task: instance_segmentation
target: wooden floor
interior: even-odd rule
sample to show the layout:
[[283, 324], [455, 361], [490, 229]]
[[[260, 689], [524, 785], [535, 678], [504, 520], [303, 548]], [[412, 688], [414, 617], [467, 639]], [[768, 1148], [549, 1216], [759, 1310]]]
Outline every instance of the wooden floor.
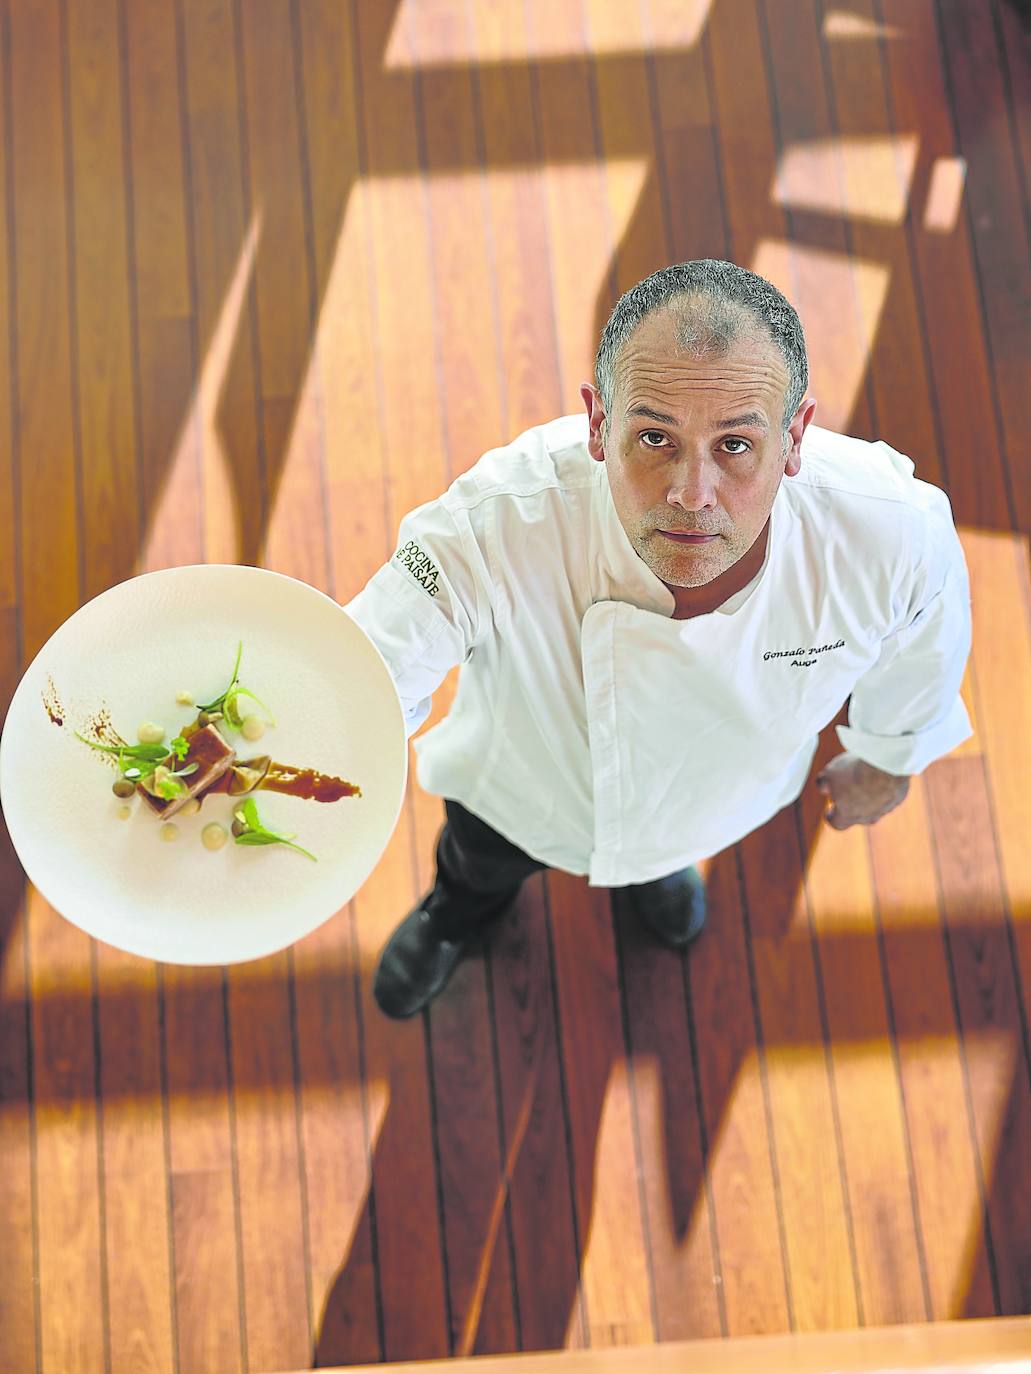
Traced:
[[208, 560], [264, 563], [347, 600], [390, 553], [400, 516], [527, 426], [579, 409], [598, 334], [617, 295], [663, 262], [728, 256], [775, 279], [799, 306], [808, 332], [818, 423], [889, 441], [950, 494], [973, 578], [974, 648], [964, 690], [977, 735], [917, 780], [905, 805], [873, 828], [831, 832], [811, 786], [797, 805], [709, 864], [711, 927], [686, 960], [648, 944], [601, 891], [559, 872], [529, 880], [510, 918], [423, 1020], [388, 1022], [369, 995], [377, 949], [428, 882], [442, 804], [413, 785], [385, 859], [348, 908], [289, 952], [222, 971], [156, 966], [89, 940], [28, 891], [5, 835], [0, 861], [0, 1366], [6, 1371], [269, 1371], [332, 1364], [888, 1324], [1031, 1312], [1031, 788], [1029, 205], [1031, 70], [1024, 6], [1004, 0], [82, 0], [2, 0], [0, 11], [0, 683], [3, 705], [44, 640], [84, 601], [137, 571]]

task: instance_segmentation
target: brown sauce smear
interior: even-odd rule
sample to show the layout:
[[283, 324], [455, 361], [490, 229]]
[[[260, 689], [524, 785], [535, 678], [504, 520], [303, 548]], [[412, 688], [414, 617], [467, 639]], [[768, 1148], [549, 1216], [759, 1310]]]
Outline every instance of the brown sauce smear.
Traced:
[[[293, 766], [272, 762], [266, 775], [253, 791], [268, 790], [330, 804], [345, 797], [362, 795], [360, 787], [345, 780], [310, 769], [300, 769]], [[230, 769], [205, 790], [203, 796], [219, 793], [227, 793], [234, 773]]]
[[43, 704], [51, 722], [59, 727], [63, 727], [64, 719], [66, 713], [62, 705], [52, 677], [48, 676], [46, 688], [42, 695]]
[[327, 803], [349, 796], [361, 795], [360, 787], [337, 777], [323, 774], [313, 769], [301, 769], [273, 762], [268, 772], [256, 790], [269, 790]]

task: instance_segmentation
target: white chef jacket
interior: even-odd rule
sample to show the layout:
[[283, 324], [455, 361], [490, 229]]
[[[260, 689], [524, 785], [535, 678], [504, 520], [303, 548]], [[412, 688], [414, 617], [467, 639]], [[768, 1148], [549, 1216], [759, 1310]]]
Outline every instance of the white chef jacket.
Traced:
[[758, 827], [801, 794], [822, 730], [851, 694], [848, 726], [836, 727], [843, 748], [891, 774], [915, 775], [973, 734], [959, 691], [971, 641], [969, 581], [947, 494], [913, 476], [913, 462], [891, 448], [809, 426], [802, 440], [800, 473], [782, 480], [772, 508], [766, 559], [756, 578], [713, 612], [674, 621], [674, 596], [634, 550], [614, 510], [605, 465], [589, 457], [586, 412], [533, 427], [506, 446], [490, 450], [440, 497], [412, 511], [401, 523], [397, 552], [345, 608], [377, 645], [397, 686], [411, 736], [429, 715], [431, 695], [454, 664], [462, 664], [450, 715], [415, 741], [419, 782], [429, 793], [457, 800], [538, 861], [608, 887], [650, 881], [718, 852]]

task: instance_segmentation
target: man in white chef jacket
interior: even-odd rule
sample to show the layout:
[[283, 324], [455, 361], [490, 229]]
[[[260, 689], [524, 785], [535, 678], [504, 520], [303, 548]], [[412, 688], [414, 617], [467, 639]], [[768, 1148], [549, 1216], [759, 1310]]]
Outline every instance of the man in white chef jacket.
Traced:
[[411, 1017], [440, 992], [477, 933], [505, 910], [528, 873], [549, 866], [588, 877], [589, 884], [625, 888], [630, 909], [661, 943], [681, 949], [700, 932], [706, 895], [694, 861], [717, 853], [763, 824], [802, 792], [822, 729], [851, 696], [842, 749], [816, 780], [829, 798], [829, 825], [871, 824], [904, 801], [910, 778], [973, 734], [959, 691], [971, 640], [968, 574], [946, 494], [913, 476], [913, 463], [887, 446], [816, 428], [802, 328], [795, 310], [771, 283], [728, 262], [701, 260], [663, 267], [621, 297], [603, 332], [595, 364], [596, 384], [580, 387], [587, 412], [547, 422], [486, 453], [442, 495], [403, 519], [396, 553], [345, 608], [377, 644], [398, 687], [410, 735], [427, 719], [432, 693], [453, 665], [462, 664], [451, 713], [415, 743], [421, 785], [445, 800], [447, 819], [438, 842], [436, 886], [393, 932], [373, 980], [378, 1005], [391, 1017]]

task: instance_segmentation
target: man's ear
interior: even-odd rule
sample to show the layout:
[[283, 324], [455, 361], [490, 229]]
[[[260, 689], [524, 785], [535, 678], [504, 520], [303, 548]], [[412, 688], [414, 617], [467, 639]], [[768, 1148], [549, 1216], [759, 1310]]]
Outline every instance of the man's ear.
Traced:
[[788, 442], [785, 448], [785, 462], [784, 471], [786, 476], [793, 477], [801, 470], [801, 444], [804, 433], [815, 413], [817, 402], [815, 398], [810, 397], [801, 403], [792, 418], [786, 431]]
[[580, 393], [586, 407], [589, 420], [588, 450], [592, 458], [601, 463], [605, 460], [602, 432], [602, 427], [605, 417], [601, 396], [597, 388], [588, 383], [582, 383]]

